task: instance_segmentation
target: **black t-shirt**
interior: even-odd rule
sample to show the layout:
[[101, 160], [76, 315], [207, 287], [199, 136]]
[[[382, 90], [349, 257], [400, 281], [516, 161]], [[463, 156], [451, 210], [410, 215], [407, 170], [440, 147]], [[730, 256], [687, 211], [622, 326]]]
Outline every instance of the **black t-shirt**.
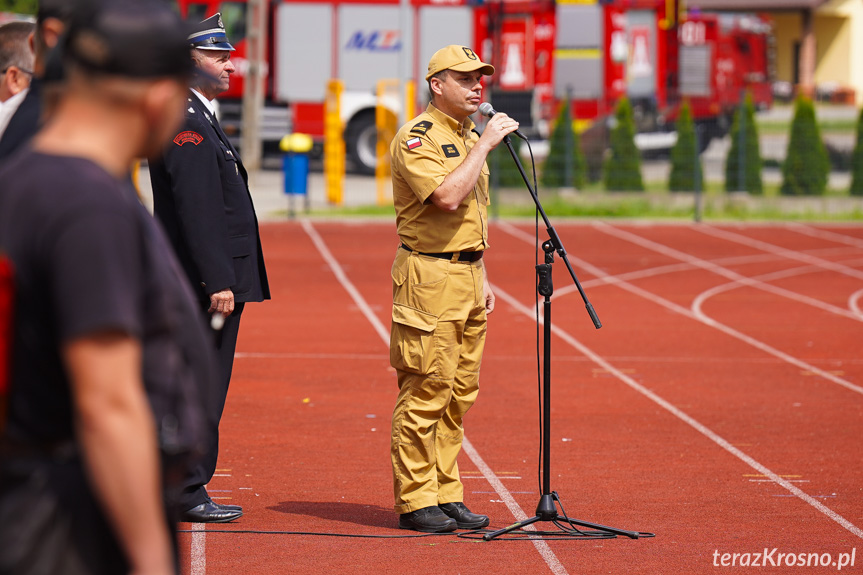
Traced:
[[212, 353], [197, 306], [160, 227], [138, 201], [129, 182], [118, 181], [94, 163], [78, 158], [48, 155], [25, 149], [0, 167], [0, 248], [14, 265], [15, 294], [12, 363], [6, 436], [17, 443], [48, 445], [74, 438], [73, 413], [69, 384], [60, 356], [61, 343], [106, 330], [120, 330], [141, 341], [143, 378], [157, 422], [162, 448], [170, 453], [188, 448], [198, 439], [200, 404], [195, 391], [213, 378], [214, 368]]

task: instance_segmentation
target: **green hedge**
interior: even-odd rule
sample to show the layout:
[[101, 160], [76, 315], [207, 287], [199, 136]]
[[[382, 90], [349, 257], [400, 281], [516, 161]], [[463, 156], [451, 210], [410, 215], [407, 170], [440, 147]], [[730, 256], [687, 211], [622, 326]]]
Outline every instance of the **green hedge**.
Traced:
[[[751, 194], [763, 194], [762, 167], [763, 163], [760, 154], [758, 129], [755, 120], [755, 110], [751, 93], [747, 91], [744, 103], [735, 112], [730, 133], [731, 147], [726, 158], [725, 171], [725, 190], [729, 192], [738, 191], [745, 191]], [[741, 158], [743, 163], [741, 167]]]
[[564, 187], [584, 188], [587, 172], [587, 164], [581, 148], [579, 135], [573, 130], [568, 98], [561, 108], [549, 141], [549, 152], [542, 171], [541, 182], [544, 187], [558, 188]]
[[823, 195], [826, 191], [830, 166], [829, 158], [821, 136], [816, 119], [814, 106], [811, 100], [801, 95], [795, 100], [795, 110], [786, 158], [782, 168], [783, 181], [779, 192], [784, 195]]
[[676, 126], [678, 138], [670, 153], [671, 167], [669, 179], [669, 191], [692, 191], [704, 189], [703, 171], [699, 154], [694, 124], [688, 101], [684, 101], [681, 107]]
[[[524, 183], [516, 165], [505, 143], [501, 142], [489, 155], [487, 162], [490, 170], [490, 185], [493, 187], [503, 187], [507, 188], [516, 187], [523, 187]], [[520, 155], [520, 151], [522, 143], [521, 139], [515, 136], [511, 136], [511, 142], [516, 153]], [[526, 173], [530, 177], [531, 166], [522, 162]]]
[[615, 124], [611, 131], [610, 138], [610, 154], [604, 164], [603, 182], [606, 190], [613, 191], [645, 191], [640, 169], [640, 157], [634, 141], [635, 127], [632, 108], [628, 98], [624, 97], [618, 103], [615, 113]]
[[863, 111], [862, 109], [858, 119], [856, 133], [856, 142], [851, 162], [852, 179], [850, 189], [850, 194], [854, 196], [863, 196]]

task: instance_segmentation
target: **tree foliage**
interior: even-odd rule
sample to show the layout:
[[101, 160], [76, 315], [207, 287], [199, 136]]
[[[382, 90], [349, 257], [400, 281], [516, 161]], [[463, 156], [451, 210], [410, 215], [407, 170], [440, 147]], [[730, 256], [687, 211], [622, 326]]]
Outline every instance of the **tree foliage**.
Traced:
[[815, 109], [812, 101], [801, 94], [795, 101], [795, 110], [786, 158], [782, 168], [783, 180], [780, 193], [784, 195], [822, 195], [826, 192], [830, 167], [829, 156], [820, 134], [820, 130], [816, 122]]
[[703, 171], [696, 138], [695, 126], [688, 101], [684, 101], [681, 107], [677, 122], [677, 129], [678, 139], [671, 151], [671, 168], [669, 180], [669, 191], [685, 191], [704, 190]]
[[615, 124], [611, 131], [610, 138], [610, 153], [605, 162], [603, 179], [606, 191], [645, 191], [640, 169], [640, 157], [634, 141], [635, 127], [632, 108], [628, 98], [624, 97], [618, 103], [615, 113]]
[[8, 12], [20, 14], [26, 14], [35, 15], [38, 7], [38, 0], [0, 0], [0, 12]]
[[548, 155], [543, 167], [541, 179], [543, 186], [556, 188], [564, 187], [584, 188], [587, 172], [587, 163], [581, 147], [579, 134], [573, 129], [570, 111], [570, 101], [566, 99], [560, 111], [550, 138]]
[[726, 158], [725, 171], [725, 191], [745, 191], [751, 194], [763, 194], [763, 185], [761, 173], [762, 167], [759, 145], [759, 137], [755, 120], [755, 110], [751, 93], [747, 91], [744, 103], [735, 112], [730, 133], [731, 146]]
[[856, 196], [863, 196], [863, 111], [862, 109], [858, 118], [856, 133], [856, 142], [852, 157], [851, 163], [852, 181], [851, 180], [850, 194]]
[[[524, 187], [524, 182], [512, 157], [505, 143], [502, 142], [489, 154], [488, 161], [489, 168], [491, 172], [490, 179], [490, 184], [494, 187], [502, 187], [507, 188], [520, 187]], [[520, 138], [511, 135], [511, 142], [516, 153], [521, 160], [520, 152], [522, 143]], [[525, 167], [526, 173], [530, 176], [529, 167]]]

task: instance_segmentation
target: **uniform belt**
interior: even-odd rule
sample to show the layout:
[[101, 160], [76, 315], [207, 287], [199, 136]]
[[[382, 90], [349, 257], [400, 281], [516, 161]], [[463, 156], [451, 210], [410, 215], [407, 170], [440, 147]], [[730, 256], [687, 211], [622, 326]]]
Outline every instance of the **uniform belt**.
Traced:
[[[455, 255], [457, 256], [456, 261], [465, 262], [475, 262], [483, 257], [483, 251], [464, 251], [460, 252], [454, 252], [432, 253], [416, 252], [420, 255], [444, 259], [453, 260]], [[399, 244], [401, 248], [410, 252], [414, 252], [411, 248], [403, 244]]]

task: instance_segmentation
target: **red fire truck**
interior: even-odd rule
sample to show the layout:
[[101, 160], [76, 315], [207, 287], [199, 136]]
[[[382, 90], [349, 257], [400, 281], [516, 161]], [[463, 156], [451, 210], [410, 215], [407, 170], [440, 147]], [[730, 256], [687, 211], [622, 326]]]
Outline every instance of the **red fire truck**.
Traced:
[[[674, 121], [682, 100], [689, 99], [696, 121], [710, 129], [702, 132], [709, 137], [724, 134], [744, 90], [750, 90], [759, 108], [771, 105], [771, 25], [765, 18], [753, 14], [679, 13], [677, 0], [493, 0], [410, 0], [406, 12], [397, 0], [269, 0], [267, 103], [261, 125], [264, 142], [276, 142], [288, 131], [307, 133], [318, 139], [323, 135], [325, 87], [331, 77], [344, 81], [341, 105], [347, 152], [357, 170], [371, 172], [375, 164], [375, 88], [380, 79], [401, 77], [400, 70], [409, 69], [423, 101], [426, 63], [436, 49], [451, 43], [473, 46], [483, 60], [495, 65], [497, 72], [486, 88], [486, 98], [521, 122], [523, 130], [544, 136], [561, 100], [570, 98], [576, 122], [602, 124], [624, 94], [633, 102], [641, 148], [668, 147], [674, 141]], [[230, 91], [220, 98], [224, 123], [239, 130], [239, 101], [243, 88], [246, 0], [177, 0], [182, 14], [199, 20], [220, 10], [236, 51], [233, 58], [238, 69]], [[407, 25], [401, 21], [404, 13], [410, 13]], [[413, 30], [406, 38], [403, 29]]]

